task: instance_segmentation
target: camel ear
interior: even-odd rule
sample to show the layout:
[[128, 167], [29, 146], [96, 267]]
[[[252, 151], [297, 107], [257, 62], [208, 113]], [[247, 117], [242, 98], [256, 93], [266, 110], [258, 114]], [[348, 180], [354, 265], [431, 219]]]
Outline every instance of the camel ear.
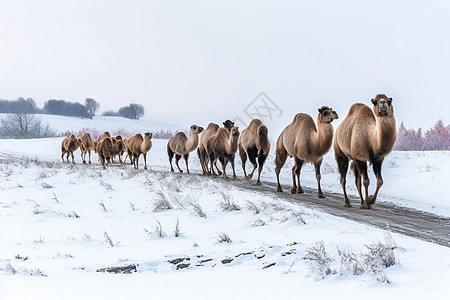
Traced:
[[376, 105], [378, 101], [379, 100], [372, 99], [371, 102], [374, 104], [372, 105]]
[[389, 98], [388, 102], [391, 103], [393, 100], [393, 98]]
[[320, 108], [318, 108], [318, 112], [321, 113], [322, 113], [322, 109]]

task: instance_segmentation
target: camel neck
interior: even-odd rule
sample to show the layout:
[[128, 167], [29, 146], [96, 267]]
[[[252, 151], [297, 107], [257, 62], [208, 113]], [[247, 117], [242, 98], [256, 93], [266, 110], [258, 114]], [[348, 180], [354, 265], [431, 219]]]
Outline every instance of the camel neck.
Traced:
[[186, 144], [186, 150], [189, 152], [193, 151], [198, 146], [198, 142], [199, 138], [198, 139], [198, 134], [197, 134], [190, 132], [188, 140]]
[[237, 152], [238, 143], [238, 139], [237, 137], [230, 134], [230, 135], [227, 142], [225, 146], [226, 148], [226, 152], [230, 154], [233, 154]]
[[331, 123], [324, 123], [320, 121], [318, 116], [317, 123], [318, 130], [317, 132], [313, 132], [312, 143], [317, 151], [318, 154], [322, 156], [323, 155], [328, 152], [330, 148], [331, 148], [334, 131], [332, 126]]
[[380, 157], [384, 156], [391, 151], [394, 145], [396, 138], [396, 125], [394, 116], [379, 117], [378, 115], [373, 139], [374, 143], [373, 148], [375, 155], [376, 156]]

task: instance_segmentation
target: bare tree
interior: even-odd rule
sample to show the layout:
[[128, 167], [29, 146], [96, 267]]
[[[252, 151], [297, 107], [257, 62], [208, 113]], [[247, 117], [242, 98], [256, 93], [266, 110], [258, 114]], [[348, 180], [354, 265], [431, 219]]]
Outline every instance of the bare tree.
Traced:
[[49, 124], [43, 124], [41, 119], [35, 117], [34, 110], [32, 106], [28, 105], [23, 105], [23, 103], [18, 103], [15, 108], [15, 112], [5, 117], [1, 118], [0, 123], [0, 136], [4, 137], [17, 138], [39, 138], [55, 136], [56, 132], [52, 130]]
[[85, 101], [85, 106], [88, 112], [91, 116], [94, 116], [97, 110], [99, 109], [100, 105], [97, 101], [91, 98], [86, 98]]

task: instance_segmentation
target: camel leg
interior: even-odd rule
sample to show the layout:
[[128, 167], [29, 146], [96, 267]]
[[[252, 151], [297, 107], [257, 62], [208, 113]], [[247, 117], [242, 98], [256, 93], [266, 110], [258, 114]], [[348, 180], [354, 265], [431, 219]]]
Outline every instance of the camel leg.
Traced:
[[321, 198], [325, 198], [321, 189], [321, 183], [320, 185], [321, 177], [320, 168], [322, 161], [322, 159], [314, 163], [315, 170], [317, 183], [318, 183], [318, 197]]
[[348, 157], [338, 148], [336, 149], [335, 147], [335, 157], [340, 175], [340, 183], [343, 190], [344, 198], [344, 207], [351, 207], [351, 205], [348, 197], [346, 191], [346, 177], [348, 169], [349, 161]]
[[222, 166], [224, 179], [227, 179], [226, 172], [226, 161], [224, 157], [219, 157], [220, 162]]
[[64, 156], [65, 152], [63, 151], [62, 150], [62, 155], [61, 156], [63, 164], [64, 162]]
[[217, 161], [213, 163], [215, 164], [214, 165], [217, 171], [219, 176], [223, 174], [222, 173], [218, 167], [217, 165]]
[[177, 154], [175, 154], [175, 161], [176, 165], [181, 173], [183, 172], [179, 166], [179, 160], [181, 159], [181, 155]]
[[145, 164], [144, 169], [147, 169], [146, 158], [147, 153], [143, 153], [144, 161]]
[[235, 161], [235, 155], [233, 154], [230, 159], [230, 161], [233, 173], [233, 178], [236, 179], [237, 177], [235, 171], [235, 164], [234, 159]]
[[172, 172], [174, 172], [174, 169], [172, 164], [172, 160], [174, 156], [174, 153], [170, 148], [168, 144], [167, 149], [169, 160], [171, 171]]
[[134, 164], [133, 162], [135, 169], [138, 169], [139, 157], [140, 154], [134, 154], [134, 160], [133, 158]]
[[370, 205], [374, 204], [378, 194], [379, 190], [383, 184], [383, 180], [381, 174], [381, 168], [383, 160], [374, 160], [376, 161], [372, 161], [374, 173], [375, 173], [377, 180], [377, 184], [376, 189], [373, 195], [370, 195], [367, 199], [366, 197], [366, 202]]
[[187, 174], [191, 174], [190, 173], [188, 165], [188, 160], [189, 154], [185, 154], [184, 156], [183, 154], [183, 158], [184, 158], [187, 170]]
[[75, 164], [74, 157], [74, 156], [73, 152], [70, 152], [72, 160], [72, 163]]
[[248, 176], [249, 181], [253, 176], [254, 173], [258, 166], [256, 161], [257, 153], [257, 149], [255, 148], [251, 149], [250, 148], [248, 152], [249, 160], [253, 165], [253, 169], [252, 171]]
[[89, 164], [91, 164], [91, 150], [88, 151], [89, 157]]
[[286, 161], [287, 157], [287, 151], [283, 148], [281, 149], [277, 149], [276, 152], [276, 157], [275, 161], [276, 165], [275, 171], [277, 179], [277, 192], [283, 192], [279, 179], [279, 174]]
[[[296, 193], [300, 194], [304, 193], [304, 191], [300, 183], [300, 174], [302, 166], [304, 162], [301, 160], [297, 158], [295, 158], [295, 165], [292, 170], [293, 182], [293, 187], [291, 191], [291, 193], [295, 194]], [[295, 176], [297, 179], [297, 185], [295, 182]]]
[[85, 157], [84, 159], [83, 154], [85, 154], [82, 150], [81, 152], [81, 156], [80, 154], [83, 164], [86, 164]]
[[200, 147], [197, 148], [197, 153], [199, 158], [202, 169], [202, 174], [205, 175], [207, 174], [205, 163], [205, 158], [203, 154], [203, 151], [200, 150]]
[[[363, 198], [361, 189], [363, 184], [365, 188], [365, 199], [369, 198], [368, 197], [368, 187], [370, 183], [367, 172], [367, 166], [366, 162], [362, 161], [355, 161], [355, 167], [354, 165], [355, 173], [355, 177], [357, 171], [358, 175], [356, 179], [359, 196], [360, 196], [361, 204], [360, 208], [364, 208], [368, 209], [372, 208], [370, 206]], [[362, 178], [363, 182], [360, 182]]]
[[247, 175], [246, 171], [245, 166], [247, 159], [247, 154], [244, 149], [240, 144], [239, 146], [239, 154], [241, 159], [243, 171], [244, 173], [244, 178], [247, 179]]
[[267, 157], [267, 155], [262, 155], [258, 157], [258, 166], [259, 164], [258, 174], [257, 185], [261, 185], [261, 181], [260, 180], [261, 174], [263, 167], [265, 161]]

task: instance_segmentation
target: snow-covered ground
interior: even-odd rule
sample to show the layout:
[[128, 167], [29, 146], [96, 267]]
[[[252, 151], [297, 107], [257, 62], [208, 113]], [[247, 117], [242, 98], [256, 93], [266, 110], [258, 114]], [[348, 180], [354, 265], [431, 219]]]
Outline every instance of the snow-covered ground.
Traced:
[[[450, 249], [354, 222], [286, 202], [276, 195], [266, 196], [237, 189], [224, 180], [201, 177], [197, 155], [193, 153], [190, 159], [191, 174], [170, 173], [165, 148], [167, 140], [155, 140], [148, 156], [149, 170], [135, 170], [129, 165], [114, 164], [104, 171], [94, 153], [92, 165], [82, 165], [79, 150], [75, 155], [76, 165], [61, 163], [60, 152], [61, 138], [34, 140], [0, 140], [0, 299], [78, 299], [82, 297], [106, 299], [134, 298], [139, 299], [251, 299], [321, 297], [337, 298], [362, 297], [370, 299], [407, 297], [412, 299], [427, 298], [443, 299], [449, 297]], [[446, 179], [450, 173], [449, 152], [392, 152], [383, 165], [384, 184], [378, 200], [426, 211], [450, 217], [449, 186]], [[333, 153], [328, 153], [322, 166], [322, 187], [325, 192], [341, 192]], [[384, 250], [383, 259], [394, 254], [395, 264], [385, 269], [369, 250], [377, 247]], [[312, 166], [304, 166], [301, 177], [303, 185], [315, 189], [316, 185]], [[321, 253], [313, 249], [325, 249], [329, 268], [319, 268], [328, 264], [310, 264], [309, 255]], [[275, 181], [273, 153], [264, 168], [263, 180]], [[130, 275], [96, 271], [119, 266], [137, 269]], [[290, 185], [290, 162], [282, 169], [282, 181]], [[356, 196], [352, 174], [348, 174], [348, 192]], [[237, 180], [242, 180], [242, 170], [237, 157]], [[154, 209], [164, 204], [164, 199], [172, 205], [171, 209]], [[142, 132], [146, 131], [143, 126], [135, 129]], [[231, 242], [218, 242], [228, 237]], [[375, 181], [371, 173], [372, 191]]]

